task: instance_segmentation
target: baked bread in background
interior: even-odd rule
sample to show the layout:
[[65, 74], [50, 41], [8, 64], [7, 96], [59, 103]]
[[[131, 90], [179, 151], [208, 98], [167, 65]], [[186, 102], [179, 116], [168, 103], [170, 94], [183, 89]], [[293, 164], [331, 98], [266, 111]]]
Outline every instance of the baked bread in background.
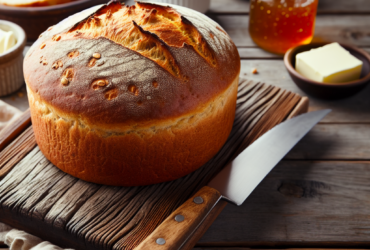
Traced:
[[131, 186], [152, 184], [177, 179], [199, 168], [217, 153], [225, 142], [231, 130], [235, 113], [240, 62], [236, 47], [224, 30], [216, 23], [201, 13], [182, 7], [137, 2], [135, 6], [125, 6], [115, 0], [108, 4], [91, 8], [68, 18], [42, 34], [26, 55], [24, 63], [24, 74], [27, 85], [33, 127], [38, 145], [46, 157], [61, 170], [86, 181], [109, 185]]
[[0, 4], [9, 6], [20, 7], [33, 7], [48, 6], [66, 3], [74, 1], [79, 1], [77, 0], [0, 0]]

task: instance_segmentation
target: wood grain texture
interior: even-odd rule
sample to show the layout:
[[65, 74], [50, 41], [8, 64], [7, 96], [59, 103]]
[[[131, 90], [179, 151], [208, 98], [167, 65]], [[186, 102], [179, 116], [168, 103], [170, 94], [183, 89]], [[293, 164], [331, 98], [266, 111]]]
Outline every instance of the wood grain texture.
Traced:
[[208, 12], [211, 13], [219, 13], [232, 14], [239, 13], [237, 14], [246, 13], [244, 14], [249, 13], [250, 6], [249, 1], [243, 0], [227, 0], [229, 1], [221, 0], [211, 0], [210, 8], [209, 8]]
[[[242, 59], [270, 59], [283, 60], [283, 56], [278, 55], [270, 53], [258, 47], [238, 47], [238, 51], [241, 58]], [[368, 53], [370, 53], [370, 48], [368, 47], [360, 47]]]
[[[240, 208], [228, 206], [203, 238], [200, 244], [210, 246], [198, 247], [194, 249], [217, 250], [245, 250], [252, 246], [269, 248], [291, 244], [298, 246], [325, 247], [325, 249], [336, 247], [361, 247], [368, 248], [369, 222], [366, 208], [368, 203], [369, 163], [357, 161], [367, 157], [369, 145], [361, 137], [361, 133], [369, 134], [365, 126], [353, 139], [346, 136], [346, 132], [359, 128], [351, 125], [365, 125], [370, 123], [369, 101], [370, 87], [368, 87], [359, 94], [346, 100], [336, 101], [327, 101], [311, 98], [311, 110], [326, 108], [332, 108], [333, 112], [324, 119], [324, 123], [316, 127], [290, 154], [291, 159], [280, 164], [277, 168], [281, 173], [277, 175], [268, 176], [273, 183], [280, 181], [277, 185], [262, 183], [253, 199]], [[292, 82], [279, 58], [256, 47], [250, 39], [248, 32], [248, 16], [244, 15], [249, 9], [247, 0], [211, 0], [211, 10], [218, 2], [220, 15], [210, 14], [228, 28], [230, 35], [236, 39], [241, 58], [253, 60], [242, 61], [245, 77], [273, 84], [305, 95]], [[368, 30], [362, 26], [368, 24], [368, 17], [351, 15], [336, 15], [336, 13], [369, 13], [369, 0], [320, 0], [319, 13], [330, 13], [330, 16], [318, 17], [316, 35], [322, 39], [326, 36], [333, 40], [343, 40], [363, 47], [369, 52]], [[65, 185], [65, 192], [55, 205], [48, 211], [42, 211], [41, 204], [36, 210], [35, 215], [46, 213], [45, 222], [53, 227], [48, 228], [49, 233], [61, 238], [66, 237], [61, 230], [81, 207], [99, 188], [78, 181], [69, 188]], [[19, 98], [14, 95], [0, 99], [23, 110], [28, 108], [27, 97]], [[329, 158], [334, 156], [341, 160], [342, 154], [350, 160], [355, 156], [356, 161], [337, 162]], [[307, 154], [310, 159], [320, 158], [328, 161], [322, 162], [302, 161]], [[260, 74], [254, 75], [250, 73], [251, 67], [257, 67]], [[330, 190], [321, 187], [320, 182], [330, 185]], [[231, 17], [226, 14], [240, 12], [244, 14]], [[305, 191], [312, 196], [297, 198]], [[330, 30], [329, 18], [337, 30]], [[335, 137], [339, 135], [340, 142], [338, 146]], [[236, 2], [244, 4], [245, 8], [241, 8]], [[340, 126], [330, 127], [334, 123], [339, 123]], [[283, 167], [292, 164], [288, 170]], [[48, 204], [45, 198], [42, 204]], [[341, 27], [335, 25], [336, 20]], [[71, 240], [70, 234], [66, 241]], [[340, 150], [337, 155], [334, 150]], [[231, 20], [230, 26], [226, 21]], [[365, 167], [358, 166], [362, 163]], [[31, 223], [36, 224], [34, 219]], [[330, 131], [327, 135], [326, 130]]]
[[369, 230], [370, 221], [367, 204], [369, 199], [370, 161], [329, 161], [325, 162], [315, 161], [283, 161], [265, 178], [241, 207], [227, 206], [196, 246], [231, 247], [294, 247], [320, 247], [333, 248], [338, 247], [349, 248], [353, 247], [366, 248], [370, 245]]
[[[10, 171], [30, 150], [36, 146], [36, 141], [33, 132], [32, 127], [27, 127], [21, 135], [12, 142], [11, 142], [9, 146], [2, 150], [0, 154], [0, 179], [6, 175]], [[14, 137], [16, 133], [17, 134], [21, 132], [19, 128], [15, 130], [10, 132], [9, 136], [3, 136], [8, 141], [10, 137]], [[20, 122], [20, 127], [22, 127], [26, 124]]]
[[309, 108], [309, 101], [308, 97], [302, 97], [302, 98], [299, 103], [298, 103], [290, 114], [287, 118], [288, 119], [290, 119], [294, 117], [307, 112]]
[[258, 47], [238, 47], [238, 51], [241, 59], [278, 59], [283, 60], [283, 56], [274, 54], [266, 51]]
[[[333, 41], [351, 44], [358, 46], [369, 46], [370, 42], [370, 27], [368, 24], [370, 21], [370, 15], [319, 15], [316, 19], [314, 41]], [[249, 35], [248, 27], [249, 27], [249, 15], [224, 15], [210, 14], [210, 17], [220, 24], [227, 32], [234, 42], [239, 47], [257, 47]]]
[[182, 250], [192, 249], [192, 248], [200, 239], [209, 228], [228, 203], [228, 202], [224, 200], [220, 200], [212, 210], [209, 215], [208, 215], [204, 221], [185, 244], [184, 245], [181, 249]]
[[[187, 241], [181, 249], [182, 250], [190, 249], [195, 245], [208, 229], [227, 204], [227, 201], [223, 200], [220, 200], [212, 210], [209, 214], [205, 220], [200, 226], [194, 233], [195, 234], [191, 235]], [[308, 111], [309, 99], [306, 97], [302, 97], [300, 100], [291, 112], [287, 118], [287, 119], [291, 119], [291, 118]], [[270, 111], [274, 111], [272, 110], [270, 109]], [[245, 139], [248, 140], [248, 138]]]
[[[357, 14], [370, 14], [370, 6], [369, 1], [365, 0], [350, 0], [352, 1], [344, 0], [320, 0], [318, 7], [318, 14], [350, 14], [348, 13]], [[249, 1], [243, 0], [211, 0], [211, 3], [209, 11], [211, 13], [236, 14], [245, 14], [249, 13]]]
[[349, 1], [343, 0], [319, 0], [318, 10], [318, 14], [370, 14], [370, 5], [369, 1], [365, 0], [353, 0]]
[[[370, 84], [357, 94], [351, 97], [345, 99], [332, 101], [326, 100], [321, 100], [310, 96], [310, 111], [325, 109], [332, 109], [332, 112], [327, 115], [320, 123], [343, 123], [347, 124], [362, 123], [370, 123]], [[246, 77], [255, 81], [263, 81], [267, 83], [299, 94], [303, 97], [308, 95], [297, 87], [290, 77], [284, 65], [284, 62], [279, 60], [241, 60], [241, 76]], [[250, 70], [257, 67], [258, 74], [252, 74]]]
[[298, 143], [286, 157], [286, 159], [325, 160], [370, 160], [370, 124], [318, 124]]
[[[255, 126], [267, 130], [274, 126], [287, 117], [301, 99], [298, 95], [268, 85], [241, 80], [239, 88], [236, 117], [233, 130], [226, 144], [215, 157], [199, 170], [185, 177], [172, 182], [142, 187], [112, 187], [97, 185], [81, 181], [65, 174], [47, 161], [37, 147], [35, 148], [7, 174], [0, 183], [0, 220], [64, 247], [72, 247], [78, 249], [132, 249], [138, 245], [177, 208], [188, 198], [207, 183], [210, 178], [231, 158], [237, 149], [247, 146], [246, 141], [253, 141], [255, 137], [253, 130]], [[270, 115], [279, 109], [280, 118]], [[26, 136], [22, 135], [20, 140], [25, 140]]]
[[[154, 250], [166, 250], [179, 249], [193, 233], [208, 215], [221, 198], [221, 194], [217, 190], [206, 186], [201, 189], [178, 208], [169, 216], [138, 246], [133, 250], [145, 250], [149, 249]], [[165, 240], [164, 244], [160, 245], [155, 242], [160, 238]], [[183, 221], [174, 220], [178, 215], [183, 216]], [[197, 203], [195, 202], [194, 198], [201, 198], [203, 202]]]
[[10, 123], [5, 126], [0, 133], [0, 151], [2, 150], [14, 140], [21, 133], [31, 124], [31, 120], [30, 111], [29, 109], [22, 114], [17, 119]]

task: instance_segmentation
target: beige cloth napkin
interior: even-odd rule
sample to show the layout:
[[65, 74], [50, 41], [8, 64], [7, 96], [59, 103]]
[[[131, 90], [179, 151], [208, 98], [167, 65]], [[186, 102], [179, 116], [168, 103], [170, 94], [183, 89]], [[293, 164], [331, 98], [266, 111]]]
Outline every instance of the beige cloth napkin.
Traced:
[[9, 246], [9, 250], [63, 250], [63, 249], [45, 241], [43, 241], [39, 238], [31, 235], [23, 231], [12, 229], [8, 226], [4, 224], [0, 223], [0, 242], [2, 242]]
[[[48, 242], [42, 241], [41, 239], [31, 235], [23, 231], [17, 230], [12, 228], [5, 224], [0, 223], [0, 244], [5, 244], [9, 246], [9, 250], [64, 250]], [[22, 113], [21, 111], [14, 107], [0, 100], [0, 131], [8, 124], [9, 124], [19, 117]]]
[[9, 250], [64, 250], [61, 248], [56, 246], [51, 244], [51, 243], [43, 241], [39, 238], [31, 235], [23, 231], [12, 229], [8, 226], [4, 224], [0, 223], [0, 242], [2, 242], [9, 246]]

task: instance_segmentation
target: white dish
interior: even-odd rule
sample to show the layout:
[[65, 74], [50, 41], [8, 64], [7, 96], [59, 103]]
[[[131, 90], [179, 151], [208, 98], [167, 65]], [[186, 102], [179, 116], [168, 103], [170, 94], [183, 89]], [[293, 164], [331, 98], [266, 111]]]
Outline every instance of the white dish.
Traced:
[[0, 54], [0, 96], [4, 96], [12, 93], [19, 89], [24, 83], [23, 74], [23, 50], [25, 46], [26, 42], [26, 35], [23, 29], [18, 25], [8, 21], [0, 20], [0, 29], [7, 31], [13, 31], [16, 37], [17, 41], [15, 45], [4, 53]]

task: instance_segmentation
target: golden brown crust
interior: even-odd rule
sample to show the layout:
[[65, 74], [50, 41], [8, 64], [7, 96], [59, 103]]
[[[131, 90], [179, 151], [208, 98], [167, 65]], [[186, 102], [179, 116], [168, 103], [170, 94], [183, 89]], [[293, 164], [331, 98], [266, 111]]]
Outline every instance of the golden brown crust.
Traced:
[[175, 76], [180, 77], [180, 69], [167, 46], [181, 48], [186, 44], [190, 45], [201, 56], [211, 65], [216, 66], [217, 62], [214, 54], [205, 40], [195, 26], [179, 13], [170, 7], [155, 5], [148, 3], [137, 3], [136, 5], [123, 7], [119, 2], [113, 2], [109, 5], [101, 9], [89, 18], [78, 24], [66, 34], [63, 34], [63, 39], [70, 39], [76, 36], [76, 31], [79, 38], [95, 38], [104, 37], [135, 51], [152, 60]]
[[[191, 45], [184, 43], [182, 47], [171, 46], [167, 44], [162, 46], [170, 53], [179, 69], [181, 76], [177, 76], [150, 57], [124, 46], [109, 39], [110, 35], [98, 37], [94, 36], [80, 37], [79, 32], [76, 37], [70, 38], [70, 31], [79, 26], [78, 22], [68, 24], [58, 25], [41, 37], [30, 50], [25, 59], [24, 66], [25, 77], [30, 89], [40, 94], [42, 99], [69, 115], [77, 115], [89, 123], [101, 126], [110, 126], [117, 127], [136, 124], [148, 126], [166, 119], [172, 119], [193, 111], [211, 100], [226, 89], [239, 73], [240, 69], [240, 62], [237, 49], [228, 36], [218, 30], [215, 23], [208, 24], [208, 30], [200, 29], [204, 32], [213, 32], [215, 37], [202, 38], [209, 46], [217, 61], [216, 66], [209, 62]], [[109, 82], [105, 87], [95, 89], [91, 87], [95, 80], [105, 80]], [[105, 98], [105, 93], [114, 89], [118, 92], [116, 98], [109, 100]], [[67, 82], [64, 75], [65, 70], [71, 68], [75, 73]], [[100, 8], [97, 13], [105, 11], [110, 6]], [[191, 14], [196, 16], [201, 15], [207, 21], [207, 17], [195, 12]], [[63, 66], [56, 68], [55, 63], [61, 62]], [[100, 54], [99, 60], [92, 56], [96, 53]], [[133, 86], [136, 90], [135, 94], [129, 90]], [[120, 29], [110, 26], [109, 30]], [[193, 16], [189, 15], [185, 17], [190, 20]], [[154, 82], [158, 85], [157, 89], [153, 86]]]
[[131, 186], [152, 184], [177, 179], [197, 169], [209, 160], [224, 144], [231, 130], [235, 112], [238, 77], [228, 89], [212, 102], [208, 103], [201, 113], [199, 112], [185, 116], [170, 126], [154, 129], [134, 130], [117, 133], [109, 133], [93, 130], [75, 120], [68, 120], [59, 115], [57, 111], [41, 100], [39, 96], [31, 90], [28, 90], [33, 126], [37, 142], [41, 150], [48, 159], [62, 170], [76, 177], [91, 182], [108, 185]]
[[70, 17], [42, 34], [27, 53], [24, 62], [24, 74], [28, 89], [34, 131], [39, 147], [48, 159], [65, 172], [87, 181], [110, 185], [146, 185], [175, 179], [194, 171], [216, 154], [228, 137], [234, 119], [240, 61], [237, 49], [227, 34], [214, 22], [202, 14], [186, 8], [137, 3], [135, 7], [123, 7], [117, 1], [106, 5], [95, 7]]

